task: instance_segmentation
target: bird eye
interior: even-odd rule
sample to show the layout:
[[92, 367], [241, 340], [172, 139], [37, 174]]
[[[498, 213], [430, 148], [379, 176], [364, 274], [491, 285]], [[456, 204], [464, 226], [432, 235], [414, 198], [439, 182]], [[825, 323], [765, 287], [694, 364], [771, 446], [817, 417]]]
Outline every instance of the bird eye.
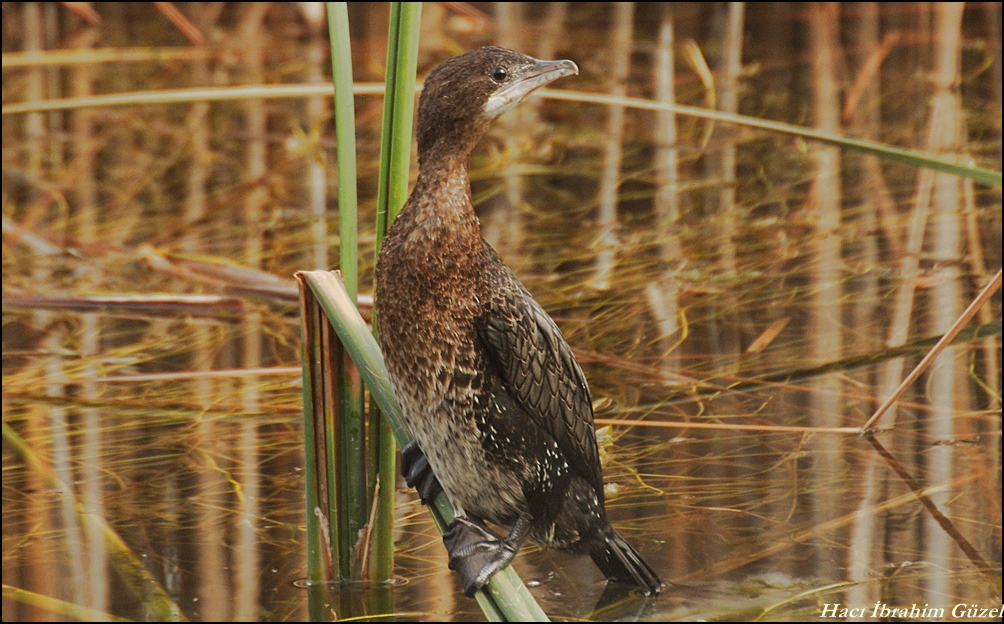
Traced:
[[500, 83], [504, 81], [507, 77], [507, 72], [505, 68], [501, 67], [496, 67], [490, 72], [491, 77], [495, 82]]

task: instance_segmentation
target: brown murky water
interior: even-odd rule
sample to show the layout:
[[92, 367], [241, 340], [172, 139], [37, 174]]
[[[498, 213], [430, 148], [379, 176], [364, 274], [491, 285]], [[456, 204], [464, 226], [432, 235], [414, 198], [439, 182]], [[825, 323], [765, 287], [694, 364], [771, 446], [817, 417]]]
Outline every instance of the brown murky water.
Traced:
[[[610, 594], [590, 561], [526, 547], [514, 566], [553, 619], [799, 620], [824, 615], [842, 619], [981, 619], [979, 609], [1001, 605], [1001, 298], [999, 292], [881, 421], [874, 442], [847, 429], [861, 426], [931, 346], [916, 341], [941, 335], [1001, 266], [1000, 189], [779, 134], [608, 104], [538, 98], [501, 121], [475, 154], [471, 178], [485, 235], [560, 325], [587, 373], [596, 403], [613, 522], [672, 586], [656, 601]], [[396, 584], [306, 589], [299, 328], [289, 277], [294, 271], [337, 263], [333, 130], [324, 96], [18, 111], [10, 106], [76, 96], [209, 86], [315, 83], [329, 72], [323, 31], [289, 5], [179, 6], [210, 43], [193, 45], [151, 5], [94, 4], [100, 27], [59, 5], [4, 5], [3, 134], [3, 621], [157, 617], [140, 597], [155, 584], [191, 620], [304, 620], [362, 616], [431, 621], [482, 619], [476, 603], [462, 597], [434, 526], [411, 492], [398, 483]], [[557, 89], [670, 101], [786, 121], [1001, 168], [1001, 5], [762, 5], [663, 6], [549, 3], [424, 7], [421, 73], [458, 51], [490, 43], [577, 62], [583, 74], [556, 84]], [[374, 203], [381, 97], [358, 96], [362, 292], [371, 291]], [[379, 82], [385, 57], [386, 5], [352, 6], [356, 81]], [[243, 265], [281, 277], [270, 290], [236, 270]]]

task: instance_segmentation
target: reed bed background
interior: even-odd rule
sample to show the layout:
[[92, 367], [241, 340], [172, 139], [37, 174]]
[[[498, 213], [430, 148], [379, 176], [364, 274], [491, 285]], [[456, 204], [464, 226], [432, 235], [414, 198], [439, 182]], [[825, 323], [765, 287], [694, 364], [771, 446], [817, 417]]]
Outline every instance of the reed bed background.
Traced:
[[[820, 613], [821, 604], [1000, 604], [1001, 554], [1001, 297], [994, 293], [962, 334], [881, 418], [871, 439], [854, 434], [1001, 267], [1001, 136], [1000, 4], [722, 4], [671, 8], [652, 4], [424, 4], [418, 68], [420, 78], [442, 59], [479, 45], [501, 44], [544, 58], [572, 58], [583, 72], [503, 118], [473, 155], [473, 191], [485, 235], [560, 325], [586, 371], [596, 401], [612, 517], [665, 579], [683, 584], [654, 603], [599, 603], [599, 574], [575, 558], [527, 549], [514, 566], [551, 617], [673, 617], [795, 619]], [[306, 578], [299, 321], [294, 271], [337, 267], [341, 224], [326, 22], [313, 4], [6, 4], [3, 10], [3, 620], [78, 618], [302, 619], [308, 616]], [[332, 617], [394, 613], [404, 619], [464, 619], [481, 613], [457, 591], [435, 528], [412, 493], [397, 485], [395, 585], [341, 587]], [[360, 308], [368, 318], [375, 242], [388, 5], [349, 4], [357, 150]], [[630, 99], [707, 108], [881, 142], [984, 170], [981, 181], [752, 127], [639, 108]]]

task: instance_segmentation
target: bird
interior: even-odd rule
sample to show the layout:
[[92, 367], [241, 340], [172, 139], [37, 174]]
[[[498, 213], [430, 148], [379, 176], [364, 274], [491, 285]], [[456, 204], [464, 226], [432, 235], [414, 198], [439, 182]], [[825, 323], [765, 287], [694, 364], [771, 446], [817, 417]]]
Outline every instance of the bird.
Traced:
[[[442, 490], [448, 495], [457, 517], [443, 534], [451, 568], [460, 574], [464, 594], [472, 597], [495, 573], [509, 565], [526, 539], [546, 548], [589, 555], [609, 581], [636, 585], [644, 595], [657, 595], [665, 586], [657, 574], [612, 526], [606, 517], [602, 473], [587, 379], [556, 324], [482, 236], [472, 201], [468, 171], [470, 154], [493, 120], [525, 99], [531, 92], [562, 77], [578, 74], [578, 66], [570, 60], [544, 61], [501, 47], [482, 47], [445, 60], [427, 76], [420, 99], [416, 127], [419, 173], [411, 194], [385, 236], [377, 260], [375, 298], [380, 344], [405, 425], [415, 440], [402, 448], [402, 472], [426, 505]], [[500, 536], [487, 523], [509, 530]]]

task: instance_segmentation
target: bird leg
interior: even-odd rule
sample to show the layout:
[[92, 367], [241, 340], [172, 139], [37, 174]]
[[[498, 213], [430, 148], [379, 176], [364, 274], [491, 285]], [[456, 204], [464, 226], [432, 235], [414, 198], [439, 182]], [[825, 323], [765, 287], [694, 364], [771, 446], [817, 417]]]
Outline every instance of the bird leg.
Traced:
[[409, 487], [414, 487], [418, 492], [421, 502], [428, 506], [443, 489], [435, 475], [427, 459], [416, 441], [412, 440], [401, 449], [401, 471]]
[[442, 537], [449, 554], [449, 567], [460, 574], [465, 596], [471, 597], [486, 584], [492, 575], [506, 567], [513, 560], [529, 533], [531, 525], [531, 520], [529, 514], [521, 514], [507, 536], [499, 537], [487, 529], [480, 519], [461, 516], [456, 517]]

